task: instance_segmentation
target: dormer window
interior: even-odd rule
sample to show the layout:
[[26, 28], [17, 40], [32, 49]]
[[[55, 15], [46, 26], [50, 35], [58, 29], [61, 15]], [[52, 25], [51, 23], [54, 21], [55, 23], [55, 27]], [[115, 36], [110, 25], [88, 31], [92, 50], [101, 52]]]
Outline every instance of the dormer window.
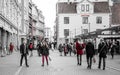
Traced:
[[86, 11], [89, 12], [89, 4], [86, 4]]
[[81, 6], [81, 11], [84, 12], [85, 10], [85, 5], [83, 3]]

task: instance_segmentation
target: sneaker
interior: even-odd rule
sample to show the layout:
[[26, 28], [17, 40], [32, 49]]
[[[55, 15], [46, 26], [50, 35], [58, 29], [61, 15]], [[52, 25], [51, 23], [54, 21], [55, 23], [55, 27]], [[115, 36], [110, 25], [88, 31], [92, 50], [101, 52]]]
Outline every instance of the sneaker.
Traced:
[[89, 66], [87, 66], [87, 69], [89, 69]]
[[81, 66], [81, 62], [79, 65]]
[[105, 68], [102, 69], [105, 70]]
[[100, 69], [100, 67], [97, 68]]
[[26, 65], [26, 67], [29, 67], [29, 65]]
[[44, 67], [43, 63], [41, 66]]

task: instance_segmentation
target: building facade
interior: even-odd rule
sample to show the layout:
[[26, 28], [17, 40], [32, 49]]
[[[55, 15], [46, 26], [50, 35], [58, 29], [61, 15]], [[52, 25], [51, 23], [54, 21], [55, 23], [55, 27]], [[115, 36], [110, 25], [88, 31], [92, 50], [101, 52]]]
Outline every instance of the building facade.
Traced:
[[[56, 23], [57, 26], [56, 27], [58, 28], [57, 35], [57, 41], [58, 45], [60, 43], [70, 42], [73, 42], [74, 37], [81, 34], [88, 34], [90, 32], [102, 29], [109, 28], [110, 24], [110, 16], [109, 5], [109, 1], [107, 0], [78, 0], [59, 0], [57, 4], [56, 5], [56, 12], [57, 10], [56, 19], [57, 20]], [[107, 33], [109, 32], [105, 32], [103, 33]]]
[[33, 41], [35, 46], [36, 48], [36, 46], [39, 42], [40, 41], [41, 41], [43, 37], [44, 39], [44, 25], [45, 27], [44, 22], [44, 17], [41, 10], [39, 10], [35, 4], [32, 4], [32, 31]]
[[13, 43], [15, 48], [18, 49], [19, 49], [20, 44], [22, 43], [24, 39], [28, 40], [27, 43], [29, 40], [30, 39], [35, 39], [36, 37], [37, 41], [41, 36], [43, 39], [44, 35], [44, 16], [43, 16], [41, 11], [37, 9], [37, 8], [32, 2], [32, 0], [0, 0], [0, 10], [1, 8], [0, 13], [0, 54], [2, 55], [7, 53], [9, 49], [9, 45], [11, 41]]
[[0, 10], [1, 8], [0, 13], [0, 47], [1, 45], [0, 51], [2, 52], [0, 52], [1, 54], [4, 50], [4, 52], [9, 49], [9, 45], [11, 41], [14, 45], [16, 49], [17, 45], [18, 47], [18, 31], [22, 28], [21, 25], [21, 0], [0, 0]]
[[45, 27], [45, 37], [44, 37], [47, 42], [52, 42], [52, 33], [51, 28], [47, 27]]

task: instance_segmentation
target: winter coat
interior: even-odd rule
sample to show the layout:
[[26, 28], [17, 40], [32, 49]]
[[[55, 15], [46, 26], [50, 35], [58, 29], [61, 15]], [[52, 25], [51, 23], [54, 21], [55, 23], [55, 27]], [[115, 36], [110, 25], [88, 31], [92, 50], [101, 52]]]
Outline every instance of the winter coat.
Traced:
[[69, 44], [67, 44], [67, 47], [68, 51], [72, 51], [72, 46]]
[[[26, 46], [23, 44], [21, 44], [20, 47], [20, 53], [23, 54], [28, 54], [28, 49], [26, 44]], [[27, 49], [26, 50], [26, 51], [23, 50]]]
[[107, 48], [106, 44], [102, 42], [103, 43], [99, 43], [98, 48], [99, 57], [107, 58], [106, 57], [108, 56], [106, 56], [108, 48]]
[[58, 48], [59, 52], [62, 52], [63, 51], [63, 47], [61, 43]]
[[112, 45], [111, 50], [111, 52], [110, 50], [111, 54], [115, 54], [114, 53], [116, 49], [116, 45]]
[[33, 49], [33, 44], [29, 44], [29, 45], [28, 47], [31, 52]]
[[10, 49], [8, 50], [13, 51], [14, 46], [11, 44], [10, 45]]
[[95, 55], [94, 45], [90, 42], [88, 42], [86, 46], [86, 54], [89, 56], [93, 57], [93, 55]]
[[44, 45], [40, 48], [43, 48], [41, 50], [41, 54], [47, 56], [49, 55], [49, 48]]
[[65, 45], [63, 46], [64, 52], [64, 53], [68, 53], [67, 45]]
[[82, 55], [83, 53], [83, 48], [84, 48], [83, 44], [81, 44], [77, 42], [76, 43], [76, 47], [77, 53], [78, 55]]
[[42, 47], [40, 42], [37, 46], [37, 50], [41, 53], [42, 49], [41, 51]]

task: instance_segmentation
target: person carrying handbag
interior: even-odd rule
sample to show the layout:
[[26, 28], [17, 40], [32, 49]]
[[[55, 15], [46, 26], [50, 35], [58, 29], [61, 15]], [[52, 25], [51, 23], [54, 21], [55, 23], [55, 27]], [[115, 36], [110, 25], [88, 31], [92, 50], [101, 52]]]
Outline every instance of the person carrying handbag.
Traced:
[[99, 44], [98, 47], [99, 58], [99, 62], [98, 67], [100, 70], [101, 66], [101, 61], [103, 58], [103, 70], [105, 70], [106, 62], [107, 54], [106, 56], [107, 52], [107, 45], [105, 43], [103, 39], [101, 39]]

